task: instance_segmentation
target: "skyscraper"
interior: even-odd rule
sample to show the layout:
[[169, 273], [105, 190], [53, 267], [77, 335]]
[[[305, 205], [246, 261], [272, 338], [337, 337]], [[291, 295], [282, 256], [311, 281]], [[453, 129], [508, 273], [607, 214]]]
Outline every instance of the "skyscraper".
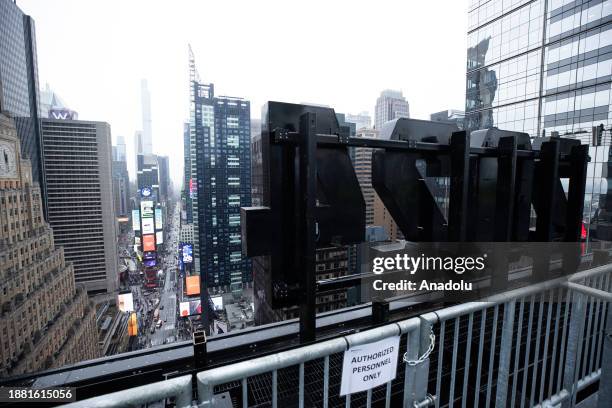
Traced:
[[375, 192], [374, 197], [374, 220], [373, 225], [382, 226], [387, 237], [392, 241], [403, 238], [401, 231], [394, 220], [382, 201], [379, 196]]
[[343, 113], [336, 113], [336, 117], [340, 126], [344, 127], [348, 127], [349, 131], [349, 136], [355, 136], [357, 128], [355, 123], [350, 121], [346, 120], [346, 115]]
[[112, 197], [111, 146], [110, 126], [103, 122], [42, 119], [45, 175], [47, 183], [48, 205], [48, 220], [54, 230], [56, 243], [64, 247], [65, 256], [74, 266], [76, 283], [83, 283], [89, 292], [114, 292], [118, 288], [115, 213]]
[[122, 136], [118, 136], [116, 145], [112, 147], [112, 169], [113, 191], [113, 196], [115, 215], [118, 217], [124, 218], [129, 216], [131, 211], [129, 200], [130, 196], [129, 187], [129, 175], [127, 166], [125, 141]]
[[363, 128], [372, 128], [371, 117], [368, 112], [364, 111], [358, 114], [346, 114], [345, 118], [347, 122], [355, 123], [357, 131]]
[[250, 130], [251, 134], [251, 138], [253, 138], [257, 135], [261, 133], [261, 119], [253, 118], [251, 118], [251, 128]]
[[127, 161], [126, 148], [125, 140], [123, 136], [117, 136], [117, 142], [116, 144], [113, 148], [114, 153], [113, 158], [113, 160], [120, 161]]
[[137, 187], [140, 191], [144, 187], [150, 188], [153, 192], [155, 199], [159, 200], [159, 178], [158, 159], [156, 155], [150, 154], [137, 154], [137, 175], [136, 179], [137, 183]]
[[29, 16], [24, 14], [12, 0], [0, 0], [0, 111], [7, 111], [14, 119], [18, 136], [20, 140], [23, 157], [31, 161], [33, 179], [41, 185], [44, 210], [46, 197], [41, 155], [41, 135], [39, 105], [39, 91], [35, 29], [34, 20]]
[[450, 109], [439, 112], [433, 113], [429, 116], [431, 121], [456, 124], [460, 130], [464, 128], [465, 112], [458, 110]]
[[[582, 84], [584, 68], [580, 69], [580, 78], [576, 78], [579, 61], [571, 62], [572, 55], [581, 56], [581, 68], [585, 62], [584, 48], [578, 49], [578, 43], [583, 35], [577, 35], [573, 40], [569, 37], [575, 28], [580, 29], [581, 3], [572, 3], [567, 6], [557, 6], [555, 2], [540, 0], [528, 2], [511, 3], [497, 0], [481, 5], [473, 1], [469, 9], [466, 96], [466, 127], [471, 130], [494, 126], [504, 129], [525, 132], [533, 136], [539, 135], [542, 95], [557, 93], [558, 83], [547, 90], [544, 71], [549, 71], [556, 78], [562, 64], [568, 87], [573, 82], [574, 87]], [[564, 47], [552, 33], [560, 30], [564, 7], [568, 18], [562, 22], [565, 28], [564, 38], [570, 38], [568, 45]], [[542, 58], [543, 44], [549, 55]], [[576, 28], [573, 22], [577, 14], [578, 18]], [[574, 81], [570, 81], [572, 66]], [[545, 23], [548, 19], [550, 23], [548, 30]], [[599, 58], [595, 55], [595, 68]], [[563, 47], [563, 55], [558, 53]]]
[[207, 288], [241, 289], [244, 283], [252, 281], [250, 260], [244, 259], [241, 252], [240, 206], [251, 206], [250, 120], [250, 102], [241, 98], [214, 95], [214, 85], [201, 83], [195, 70], [195, 59], [190, 52], [191, 82], [190, 151], [194, 195], [192, 201], [195, 240], [194, 251], [194, 262], [203, 282]]
[[152, 130], [151, 105], [151, 96], [148, 87], [148, 83], [146, 79], [142, 79], [141, 84], [141, 98], [142, 120], [143, 125], [142, 134], [142, 153], [147, 154], [152, 154], [153, 152], [152, 145], [153, 147]]
[[48, 83], [46, 83], [45, 88], [40, 91], [40, 118], [63, 119], [69, 119], [74, 120], [78, 119], [78, 113], [69, 109], [60, 96], [52, 89]]
[[112, 164], [113, 192], [113, 198], [115, 213], [117, 217], [124, 217], [129, 216], [129, 177], [127, 169], [127, 163], [124, 161], [113, 161]]
[[170, 186], [169, 169], [169, 156], [156, 156], [158, 164], [159, 192], [159, 202], [164, 203], [167, 201], [169, 193]]
[[[375, 129], [380, 132], [383, 128], [383, 124], [391, 120], [402, 117], [409, 117], [409, 104], [403, 96], [402, 91], [388, 90], [383, 90], [377, 100], [375, 110]], [[383, 227], [389, 239], [394, 240], [402, 238], [401, 232], [380, 198], [374, 193], [373, 213], [374, 217], [373, 225], [379, 225]]]
[[190, 130], [189, 123], [184, 123], [183, 132], [184, 156], [183, 194], [182, 194], [185, 205], [185, 219], [187, 224], [192, 224], [193, 222], [192, 202], [191, 193], [191, 161], [190, 138]]
[[[608, 185], [607, 174], [612, 115], [610, 114], [612, 77], [612, 7], [609, 1], [528, 1], [513, 2], [495, 0], [487, 2], [472, 1], [469, 8], [465, 127], [470, 130], [494, 126], [503, 129], [548, 136], [557, 131], [560, 136], [578, 138], [591, 145], [585, 200], [584, 222], [591, 225], [589, 235], [594, 233], [594, 221], [611, 213], [607, 208]], [[593, 127], [597, 128], [603, 124], [602, 141], [598, 147], [592, 144]], [[601, 219], [606, 224], [612, 219]]]
[[375, 128], [380, 131], [384, 123], [391, 120], [402, 117], [409, 117], [409, 104], [404, 97], [401, 91], [391, 90], [383, 90], [377, 100], [375, 110]]
[[21, 158], [19, 142], [13, 120], [0, 113], [0, 290], [2, 294], [0, 305], [0, 377], [35, 372], [98, 357], [98, 340], [95, 322], [95, 311], [88, 301], [86, 290], [75, 284], [73, 264], [65, 262], [63, 247], [55, 245], [53, 231], [43, 219], [40, 188], [37, 183], [32, 181], [30, 162]]
[[[377, 195], [372, 185], [372, 180], [371, 176], [372, 166], [371, 161], [373, 148], [355, 147], [353, 155], [353, 164], [357, 178], [359, 182], [366, 206], [366, 226], [370, 226], [374, 225], [374, 205]], [[374, 138], [378, 138], [378, 131], [374, 129], [367, 129], [362, 127], [357, 133], [356, 137]]]
[[144, 154], [144, 149], [143, 132], [139, 130], [135, 132], [134, 139], [134, 151], [136, 156], [139, 154]]

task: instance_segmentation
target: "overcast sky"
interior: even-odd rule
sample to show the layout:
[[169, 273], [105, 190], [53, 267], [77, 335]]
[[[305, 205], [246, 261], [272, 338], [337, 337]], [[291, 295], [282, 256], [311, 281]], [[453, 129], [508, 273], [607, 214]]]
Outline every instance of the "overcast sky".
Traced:
[[171, 174], [176, 187], [180, 187], [183, 158], [182, 123], [187, 120], [189, 111], [187, 43], [191, 43], [202, 80], [215, 83], [216, 94], [242, 97], [251, 101], [252, 118], [259, 118], [262, 105], [269, 100], [326, 104], [343, 113], [369, 112], [373, 118], [375, 101], [381, 90], [388, 88], [402, 90], [409, 103], [412, 118], [428, 119], [430, 113], [446, 109], [464, 109], [467, 30], [467, 0], [288, 1], [246, 0], [191, 1], [81, 0], [16, 0], [19, 7], [36, 21], [39, 79], [43, 88], [46, 81], [82, 119], [110, 122], [114, 142], [119, 134], [125, 136], [132, 167], [134, 132], [142, 128], [140, 101], [140, 80], [146, 77], [151, 91], [154, 152], [170, 156]]

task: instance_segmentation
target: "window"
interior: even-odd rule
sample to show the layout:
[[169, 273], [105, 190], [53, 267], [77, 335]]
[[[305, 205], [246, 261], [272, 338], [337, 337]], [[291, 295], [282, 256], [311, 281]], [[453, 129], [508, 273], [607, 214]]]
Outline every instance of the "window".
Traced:
[[238, 195], [229, 195], [228, 198], [228, 205], [231, 207], [235, 207], [240, 206], [240, 196]]
[[228, 135], [227, 138], [227, 146], [229, 147], [238, 148], [239, 146], [239, 135]]
[[230, 116], [228, 115], [226, 119], [226, 124], [227, 128], [238, 128], [239, 126], [239, 117], [237, 116]]
[[240, 224], [240, 215], [238, 214], [233, 214], [228, 216], [228, 222], [229, 226], [233, 227], [241, 225]]
[[228, 155], [227, 159], [227, 163], [228, 167], [239, 167], [240, 163], [240, 161], [239, 157], [230, 155]]

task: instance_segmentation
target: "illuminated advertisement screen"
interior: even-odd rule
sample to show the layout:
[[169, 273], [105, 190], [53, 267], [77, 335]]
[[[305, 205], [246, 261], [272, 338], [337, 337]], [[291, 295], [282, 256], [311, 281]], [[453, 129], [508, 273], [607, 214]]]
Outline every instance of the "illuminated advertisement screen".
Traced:
[[155, 227], [157, 230], [161, 230], [163, 228], [162, 217], [162, 209], [160, 208], [156, 208], [155, 211]]
[[132, 227], [134, 231], [139, 231], [140, 229], [140, 211], [136, 209], [134, 210], [132, 210]]
[[223, 310], [223, 300], [222, 296], [212, 296], [211, 299], [213, 303], [215, 312], [216, 311], [220, 311]]
[[155, 251], [156, 247], [155, 246], [155, 236], [153, 235], [143, 235], [142, 240], [143, 238], [143, 251]]
[[145, 259], [143, 263], [144, 266], [148, 267], [152, 267], [156, 266], [157, 262], [155, 259]]
[[163, 243], [163, 231], [157, 231], [156, 234], [156, 242], [158, 245]]
[[130, 312], [134, 311], [133, 295], [132, 295], [131, 291], [129, 292], [119, 293], [118, 295], [117, 306], [118, 304], [118, 309], [123, 312]]
[[141, 201], [141, 214], [143, 219], [146, 218], [152, 218], [154, 213], [154, 205], [153, 201]]
[[137, 336], [138, 334], [138, 326], [136, 313], [131, 313], [130, 317], [128, 321], [128, 334], [130, 337]]
[[140, 246], [141, 244], [141, 238], [139, 236], [135, 236], [134, 239], [134, 244]]
[[152, 252], [148, 251], [150, 252], [144, 252], [143, 256], [145, 260], [146, 259], [156, 259], [156, 252]]
[[185, 317], [189, 315], [189, 302], [180, 302], [179, 307], [180, 316], [183, 317]]
[[154, 227], [154, 223], [153, 218], [143, 218], [142, 221], [142, 230], [143, 234], [152, 234], [155, 232]]
[[144, 187], [140, 190], [142, 198], [143, 197], [150, 197], [152, 193], [152, 191], [150, 187]]
[[183, 243], [182, 252], [182, 257], [183, 263], [187, 264], [191, 264], [193, 261], [193, 248], [192, 244], [186, 244], [188, 243], [184, 244]]
[[186, 293], [188, 295], [196, 295], [200, 294], [200, 279], [199, 275], [194, 275], [196, 276], [187, 276], [186, 279], [185, 283]]
[[202, 310], [201, 306], [201, 302], [198, 298], [193, 300], [186, 301], [184, 302], [180, 302], [179, 307], [180, 316], [185, 317], [193, 315], [200, 315]]

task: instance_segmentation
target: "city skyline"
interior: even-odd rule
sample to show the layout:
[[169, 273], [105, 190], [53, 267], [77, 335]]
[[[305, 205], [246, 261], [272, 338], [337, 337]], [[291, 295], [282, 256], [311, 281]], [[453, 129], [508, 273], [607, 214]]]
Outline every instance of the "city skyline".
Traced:
[[0, 0], [0, 401], [52, 404], [77, 401], [69, 406], [266, 406], [299, 407], [524, 406], [610, 407], [612, 397], [612, 227], [612, 0], [473, 0], [457, 2], [307, 2], [201, 2]]
[[[203, 82], [215, 82], [227, 95], [240, 96], [251, 101], [251, 117], [258, 119], [262, 105], [269, 100], [296, 102], [305, 100], [332, 105], [340, 112], [356, 114], [366, 110], [373, 118], [376, 99], [382, 90], [389, 88], [401, 90], [411, 104], [411, 117], [428, 119], [430, 114], [448, 108], [463, 109], [465, 96], [465, 59], [467, 20], [467, 1], [451, 2], [442, 10], [434, 4], [382, 4], [373, 10], [363, 5], [355, 5], [348, 9], [340, 4], [311, 5], [297, 20], [289, 4], [274, 2], [259, 4], [244, 3], [237, 13], [229, 4], [203, 4], [187, 2], [168, 7], [142, 2], [127, 3], [20, 0], [17, 5], [35, 20], [37, 33], [40, 84], [49, 83], [84, 120], [104, 120], [110, 123], [114, 143], [118, 135], [124, 135], [128, 149], [128, 168], [134, 168], [133, 138], [136, 131], [141, 129], [140, 81], [147, 78], [151, 95], [154, 152], [178, 158], [170, 161], [172, 181], [180, 188], [182, 171], [182, 125], [188, 117], [188, 68], [184, 62], [189, 42], [197, 55], [207, 56], [199, 62]], [[281, 64], [266, 64], [266, 59], [286, 58], [273, 52], [262, 53], [263, 49], [294, 49], [295, 58], [312, 43], [317, 43], [317, 54], [299, 64], [291, 63], [291, 73]], [[445, 30], [434, 29], [422, 15], [437, 14], [436, 22], [445, 26]], [[372, 58], [358, 59], [364, 48], [371, 50]], [[206, 41], [219, 33], [224, 33], [224, 41]], [[201, 15], [218, 16], [201, 25]], [[291, 36], [273, 36], [279, 30], [289, 30]], [[427, 31], [428, 42], [410, 40], [421, 37]], [[76, 18], [84, 15], [97, 15], [95, 19]], [[370, 27], [366, 30], [354, 29], [361, 24]], [[344, 13], [346, 18], [337, 20], [338, 13]], [[314, 20], [319, 29], [310, 29]], [[426, 63], [414, 62], [425, 57]], [[106, 23], [112, 20], [112, 31]], [[232, 43], [239, 47], [225, 47]]]

